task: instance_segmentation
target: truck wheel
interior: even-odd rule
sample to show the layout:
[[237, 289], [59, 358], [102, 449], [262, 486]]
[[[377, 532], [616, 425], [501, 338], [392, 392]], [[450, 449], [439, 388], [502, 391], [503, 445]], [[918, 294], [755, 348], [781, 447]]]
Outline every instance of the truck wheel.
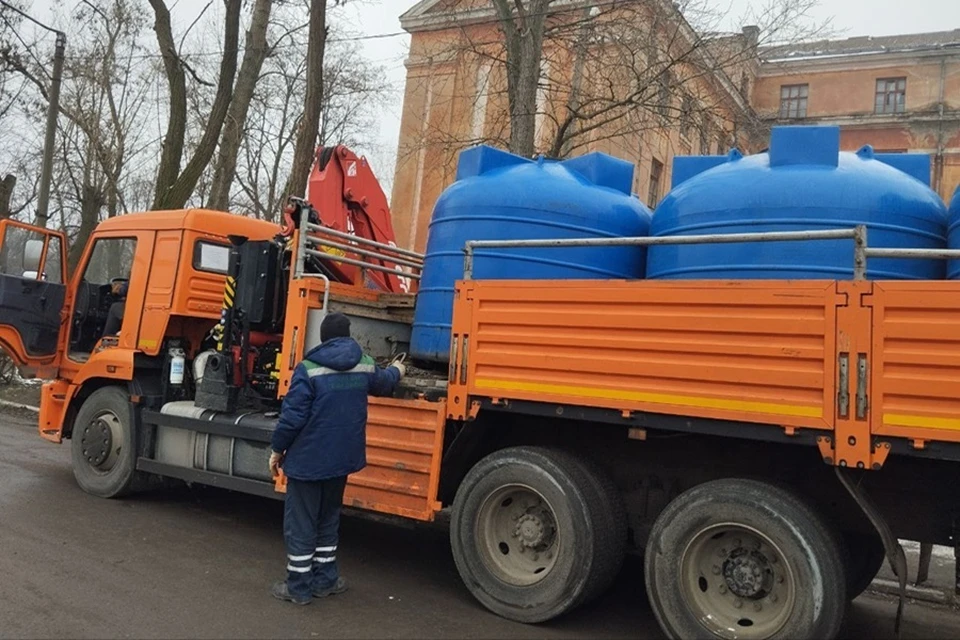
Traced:
[[515, 447], [495, 452], [478, 462], [468, 473], [458, 489], [452, 511], [450, 536], [453, 555], [460, 575], [468, 589], [487, 608], [503, 617], [525, 623], [543, 622], [574, 608], [598, 590], [606, 578], [596, 572], [610, 572], [617, 551], [610, 549], [619, 534], [602, 525], [599, 513], [603, 505], [597, 490], [599, 482], [578, 459], [564, 452], [536, 447]]
[[882, 540], [878, 534], [866, 534], [854, 532], [843, 532], [843, 538], [846, 560], [845, 566], [847, 587], [846, 591], [848, 601], [852, 601], [865, 591], [879, 572], [887, 555]]
[[590, 482], [595, 496], [590, 499], [591, 521], [596, 523], [597, 535], [603, 537], [596, 546], [595, 569], [591, 575], [591, 580], [584, 595], [584, 603], [592, 601], [604, 594], [612, 584], [621, 570], [626, 553], [628, 528], [626, 509], [620, 492], [611, 477], [597, 463], [581, 458], [573, 458], [583, 466], [585, 476]]
[[122, 497], [131, 491], [136, 474], [135, 469], [136, 458], [133, 429], [130, 417], [130, 401], [126, 392], [114, 386], [98, 389], [85, 400], [77, 414], [72, 433], [72, 465], [75, 477], [80, 487], [86, 492], [99, 497], [108, 498]]
[[770, 638], [833, 638], [838, 633], [845, 608], [845, 581], [840, 542], [816, 512], [792, 493], [762, 482], [738, 479], [723, 479], [696, 486], [674, 499], [657, 518], [650, 535], [645, 558], [645, 574], [648, 597], [660, 625], [670, 638], [712, 637], [753, 639]]

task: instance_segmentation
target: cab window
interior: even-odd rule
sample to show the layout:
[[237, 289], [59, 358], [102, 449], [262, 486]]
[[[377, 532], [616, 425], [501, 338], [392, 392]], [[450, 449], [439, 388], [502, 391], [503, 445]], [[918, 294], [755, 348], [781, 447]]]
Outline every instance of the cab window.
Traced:
[[96, 241], [89, 260], [84, 271], [84, 281], [91, 284], [100, 285], [105, 285], [116, 279], [123, 279], [128, 280], [131, 272], [136, 244], [136, 240], [132, 238], [101, 238]]
[[136, 238], [99, 238], [95, 242], [83, 271], [83, 275], [76, 292], [70, 343], [70, 358], [77, 361], [85, 361], [99, 340], [108, 335], [113, 337], [119, 334], [125, 313], [127, 287], [133, 266], [136, 247]]
[[[32, 240], [41, 242], [45, 239], [43, 234], [38, 231], [12, 225], [7, 225], [0, 247], [0, 273], [4, 274], [32, 279], [38, 279], [38, 274], [34, 271], [30, 271], [25, 268], [25, 251], [28, 241]], [[58, 270], [56, 282], [59, 282], [59, 272]]]
[[46, 256], [44, 263], [44, 272], [41, 278], [49, 282], [60, 284], [62, 271], [60, 238], [56, 236], [50, 236], [47, 246]]

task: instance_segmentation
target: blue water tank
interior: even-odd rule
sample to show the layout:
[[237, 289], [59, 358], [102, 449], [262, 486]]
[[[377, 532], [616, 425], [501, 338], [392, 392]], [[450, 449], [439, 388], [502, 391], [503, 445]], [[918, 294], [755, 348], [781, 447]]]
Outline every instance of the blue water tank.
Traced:
[[[875, 154], [869, 145], [856, 152], [839, 152], [839, 127], [786, 126], [773, 128], [768, 152], [746, 157], [735, 150], [721, 157], [675, 157], [673, 188], [655, 210], [650, 235], [658, 236], [836, 229], [867, 225], [869, 247], [943, 248], [946, 244], [946, 207], [930, 186], [930, 156], [923, 154]], [[665, 279], [851, 279], [853, 272], [854, 256], [852, 240], [772, 242], [660, 246], [652, 247], [648, 254], [647, 277]], [[946, 269], [942, 260], [869, 259], [868, 279], [941, 279]]]
[[[955, 191], [950, 204], [949, 211], [948, 246], [951, 249], [960, 249], [960, 186], [958, 186]], [[960, 279], [960, 260], [953, 260], [948, 263], [948, 279]]]
[[[454, 283], [463, 277], [465, 243], [470, 240], [506, 240], [572, 238], [605, 238], [648, 235], [651, 213], [637, 198], [631, 196], [633, 164], [597, 152], [567, 161], [530, 160], [484, 145], [461, 152], [456, 180], [437, 200], [430, 225], [423, 271], [417, 298], [410, 352], [415, 359], [445, 363], [449, 358]], [[474, 279], [594, 279], [643, 278], [647, 252], [641, 247], [580, 248], [494, 249], [475, 251], [473, 274]]]

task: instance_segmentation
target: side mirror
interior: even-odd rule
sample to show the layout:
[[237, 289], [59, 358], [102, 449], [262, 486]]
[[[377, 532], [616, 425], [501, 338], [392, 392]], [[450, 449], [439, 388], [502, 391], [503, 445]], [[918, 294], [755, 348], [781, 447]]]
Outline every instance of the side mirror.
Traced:
[[23, 261], [23, 272], [33, 272], [35, 278], [40, 266], [43, 254], [44, 244], [43, 240], [30, 239], [26, 241], [24, 248]]

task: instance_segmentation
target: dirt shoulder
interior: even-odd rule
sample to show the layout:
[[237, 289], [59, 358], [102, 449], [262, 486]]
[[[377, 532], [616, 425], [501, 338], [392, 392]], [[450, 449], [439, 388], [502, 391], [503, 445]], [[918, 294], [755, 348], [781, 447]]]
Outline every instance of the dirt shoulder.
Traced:
[[41, 381], [15, 381], [6, 385], [0, 385], [0, 400], [37, 407], [40, 405]]

